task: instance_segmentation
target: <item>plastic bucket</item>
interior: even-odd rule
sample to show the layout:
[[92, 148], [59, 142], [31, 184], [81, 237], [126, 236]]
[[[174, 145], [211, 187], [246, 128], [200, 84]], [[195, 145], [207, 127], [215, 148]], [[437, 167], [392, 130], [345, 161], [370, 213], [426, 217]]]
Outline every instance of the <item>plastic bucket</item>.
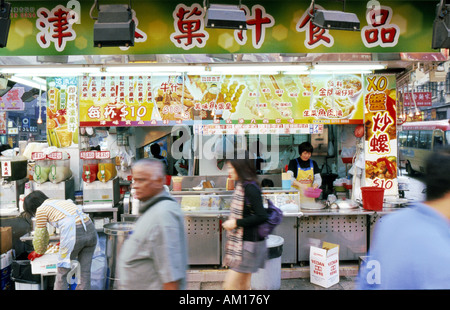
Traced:
[[374, 187], [361, 187], [363, 206], [364, 209], [368, 210], [377, 211], [381, 211], [383, 208], [384, 193], [385, 189], [384, 188]]

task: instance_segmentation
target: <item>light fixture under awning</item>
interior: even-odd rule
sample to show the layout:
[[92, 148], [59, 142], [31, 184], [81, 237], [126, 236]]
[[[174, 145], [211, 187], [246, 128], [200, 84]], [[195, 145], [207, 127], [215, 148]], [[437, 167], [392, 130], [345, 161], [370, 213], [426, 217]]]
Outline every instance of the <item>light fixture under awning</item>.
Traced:
[[60, 66], [62, 67], [55, 66], [51, 67], [37, 66], [32, 67], [0, 67], [0, 73], [5, 74], [13, 74], [17, 76], [30, 76], [53, 77], [76, 76], [92, 73], [100, 72], [101, 67], [75, 66]]
[[8, 79], [10, 80], [17, 83], [21, 84], [38, 89], [43, 90], [41, 91], [46, 91], [47, 89], [45, 80], [40, 80], [42, 79], [37, 80], [33, 78], [31, 79], [26, 78], [26, 77], [13, 76]]
[[240, 5], [216, 4], [211, 4], [206, 5], [206, 1], [204, 1], [205, 13], [205, 20], [206, 28], [236, 29], [239, 30], [246, 30], [247, 28], [245, 12], [240, 9]]
[[[341, 30], [356, 31], [360, 31], [360, 22], [356, 14], [342, 11], [336, 11], [320, 9], [316, 9], [315, 6], [314, 0], [312, 0], [311, 5], [311, 12], [308, 11], [311, 18], [311, 22], [316, 26], [324, 29], [331, 30]], [[345, 9], [345, 0], [341, 0], [343, 3]]]
[[324, 72], [356, 72], [369, 71], [385, 69], [387, 65], [376, 63], [371, 63], [357, 64], [351, 63], [333, 64], [329, 64], [324, 63], [320, 64], [316, 64], [314, 67], [313, 71], [317, 73]]

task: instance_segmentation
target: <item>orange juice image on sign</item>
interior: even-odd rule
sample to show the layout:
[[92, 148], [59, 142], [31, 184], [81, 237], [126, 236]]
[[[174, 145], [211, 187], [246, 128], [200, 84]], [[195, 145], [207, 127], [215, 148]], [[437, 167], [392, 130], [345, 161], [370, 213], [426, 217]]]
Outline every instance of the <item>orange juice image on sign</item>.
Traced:
[[61, 148], [68, 147], [72, 144], [72, 135], [73, 133], [66, 128], [68, 127], [63, 127], [61, 128], [57, 128], [55, 129], [60, 145]]

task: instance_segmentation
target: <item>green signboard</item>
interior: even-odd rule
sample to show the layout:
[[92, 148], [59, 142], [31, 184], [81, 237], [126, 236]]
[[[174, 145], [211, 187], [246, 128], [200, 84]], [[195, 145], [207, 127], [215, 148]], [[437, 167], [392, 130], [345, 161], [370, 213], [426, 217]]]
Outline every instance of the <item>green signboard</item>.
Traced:
[[[7, 46], [0, 50], [0, 56], [53, 55], [104, 55], [127, 54], [214, 54], [237, 53], [371, 53], [394, 52], [438, 52], [431, 48], [433, 21], [435, 17], [437, 1], [380, 1], [379, 6], [367, 8], [367, 1], [347, 0], [345, 6], [345, 11], [355, 13], [360, 21], [360, 31], [326, 30], [313, 25], [309, 14], [311, 1], [276, 1], [272, 0], [242, 1], [241, 9], [245, 11], [247, 20], [247, 30], [213, 29], [205, 27], [203, 1], [161, 1], [133, 0], [131, 6], [136, 25], [135, 46], [127, 48], [123, 47], [94, 47], [93, 40], [94, 25], [98, 12], [93, 5], [94, 1], [69, 1], [12, 1], [11, 26]], [[343, 11], [342, 1], [325, 0], [315, 4], [317, 9]], [[128, 0], [108, 0], [98, 4], [129, 4]]]

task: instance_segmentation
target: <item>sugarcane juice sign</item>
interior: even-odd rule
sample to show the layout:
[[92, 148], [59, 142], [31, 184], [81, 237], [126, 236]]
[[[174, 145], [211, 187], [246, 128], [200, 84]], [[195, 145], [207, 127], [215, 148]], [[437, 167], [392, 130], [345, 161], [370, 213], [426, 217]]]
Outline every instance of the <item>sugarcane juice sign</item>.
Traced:
[[397, 170], [397, 148], [396, 125], [396, 93], [395, 76], [391, 75], [369, 75], [365, 77], [365, 96], [364, 100], [365, 110], [365, 182], [366, 186], [371, 186], [380, 187], [385, 189], [385, 195], [398, 195]]
[[61, 78], [57, 77], [47, 78], [47, 118], [46, 122], [47, 130], [47, 141], [50, 146], [55, 146], [59, 148], [63, 148], [78, 144], [78, 79], [75, 77], [67, 77]]
[[362, 124], [364, 115], [362, 89], [363, 75], [321, 75], [312, 77], [308, 75], [279, 75], [236, 75], [204, 76], [195, 75], [161, 76], [82, 77], [80, 93], [80, 126], [135, 126], [193, 124], [198, 120], [203, 124], [288, 124], [294, 127], [298, 124]]

